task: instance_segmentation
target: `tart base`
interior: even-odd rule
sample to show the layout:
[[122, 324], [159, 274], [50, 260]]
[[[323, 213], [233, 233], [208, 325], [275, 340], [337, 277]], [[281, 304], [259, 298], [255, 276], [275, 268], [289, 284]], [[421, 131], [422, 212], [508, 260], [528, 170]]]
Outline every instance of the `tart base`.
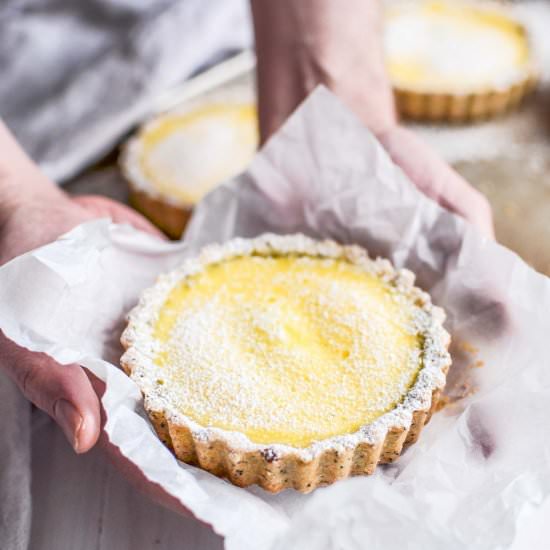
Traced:
[[436, 122], [458, 123], [477, 122], [505, 113], [518, 106], [525, 97], [535, 88], [538, 78], [534, 72], [528, 78], [504, 90], [492, 90], [462, 94], [421, 92], [404, 89], [395, 88], [394, 93], [397, 109], [400, 115], [410, 120]]
[[192, 212], [192, 207], [180, 207], [154, 197], [146, 192], [135, 189], [130, 185], [129, 201], [132, 207], [142, 214], [172, 239], [178, 239], [181, 237]]
[[416, 442], [423, 428], [429, 421], [439, 402], [441, 390], [437, 389], [432, 392], [431, 405], [425, 409], [414, 411], [410, 428], [396, 427], [390, 429], [383, 440], [376, 444], [362, 443], [352, 448], [334, 449], [327, 449], [309, 462], [295, 454], [287, 453], [281, 456], [267, 446], [264, 450], [248, 451], [238, 451], [230, 448], [225, 442], [202, 440], [194, 435], [188, 426], [171, 422], [162, 411], [151, 409], [146, 401], [145, 407], [159, 437], [178, 459], [186, 463], [197, 466], [219, 477], [227, 478], [232, 484], [241, 487], [247, 487], [256, 484], [268, 492], [275, 493], [291, 488], [303, 493], [308, 493], [321, 486], [329, 485], [339, 480], [354, 476], [373, 474], [379, 464], [393, 463], [408, 446]]

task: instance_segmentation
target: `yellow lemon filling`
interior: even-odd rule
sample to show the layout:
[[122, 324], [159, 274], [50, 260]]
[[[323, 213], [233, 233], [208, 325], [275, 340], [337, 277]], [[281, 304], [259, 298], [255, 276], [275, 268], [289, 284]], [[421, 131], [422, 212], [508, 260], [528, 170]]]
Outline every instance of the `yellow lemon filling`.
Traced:
[[255, 152], [258, 141], [256, 108], [251, 104], [212, 103], [195, 109], [187, 113], [167, 115], [154, 124], [147, 127], [141, 137], [143, 146], [139, 161], [143, 174], [160, 194], [176, 199], [183, 204], [194, 204], [219, 183], [238, 174], [245, 169]]
[[252, 442], [269, 444], [280, 443], [300, 447], [340, 434], [352, 433], [394, 408], [411, 388], [421, 367], [421, 339], [414, 327], [414, 305], [388, 283], [345, 260], [302, 256], [252, 256], [236, 258], [208, 266], [201, 272], [182, 281], [168, 295], [154, 326], [154, 337], [161, 347], [155, 360], [160, 373], [160, 381], [176, 399], [181, 412], [201, 425], [244, 433]]
[[443, 92], [458, 92], [485, 89], [507, 83], [522, 75], [529, 58], [529, 46], [523, 30], [517, 23], [500, 12], [481, 9], [466, 5], [434, 1], [430, 2], [421, 2], [411, 7], [397, 7], [390, 9], [387, 16], [385, 37], [387, 64], [392, 81], [397, 87]]

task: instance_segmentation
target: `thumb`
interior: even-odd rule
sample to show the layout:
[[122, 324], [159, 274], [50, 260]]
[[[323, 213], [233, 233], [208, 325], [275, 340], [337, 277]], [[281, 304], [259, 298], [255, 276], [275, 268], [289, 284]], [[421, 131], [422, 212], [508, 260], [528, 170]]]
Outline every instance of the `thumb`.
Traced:
[[494, 239], [494, 232], [491, 207], [485, 196], [469, 184], [428, 146], [422, 139], [408, 129], [400, 127], [396, 127], [377, 136], [395, 164], [403, 170], [419, 190], [445, 208], [463, 217], [478, 228], [486, 236]]
[[76, 203], [85, 209], [94, 216], [108, 216], [116, 223], [128, 223], [137, 229], [153, 235], [165, 240], [166, 236], [156, 227], [143, 216], [133, 209], [125, 205], [102, 196], [94, 195], [85, 195], [72, 198], [72, 201]]
[[77, 365], [60, 365], [45, 354], [32, 352], [18, 346], [0, 332], [0, 367], [13, 379], [27, 399], [51, 416], [61, 428], [72, 446], [77, 453], [86, 452], [94, 446], [100, 434], [100, 402], [83, 368]]

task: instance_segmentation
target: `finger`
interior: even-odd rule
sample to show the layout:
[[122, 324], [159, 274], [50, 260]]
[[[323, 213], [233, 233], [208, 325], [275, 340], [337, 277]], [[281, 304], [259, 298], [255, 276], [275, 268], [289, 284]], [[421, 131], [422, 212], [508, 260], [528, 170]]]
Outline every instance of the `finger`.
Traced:
[[82, 368], [77, 365], [60, 365], [45, 354], [31, 352], [18, 346], [7, 338], [0, 331], [0, 367], [13, 379], [27, 399], [51, 416], [58, 424], [77, 453], [86, 452], [94, 446], [100, 434], [100, 409], [99, 400]]
[[457, 174], [453, 173], [454, 177], [447, 182], [447, 193], [440, 196], [439, 202], [443, 206], [465, 218], [478, 228], [482, 233], [492, 239], [495, 239], [492, 210], [489, 202], [484, 195], [470, 185]]
[[166, 236], [156, 227], [143, 216], [131, 208], [125, 205], [102, 196], [88, 195], [75, 197], [72, 200], [93, 214], [109, 216], [115, 223], [128, 223], [137, 229], [166, 240]]
[[392, 159], [409, 177], [418, 189], [447, 209], [460, 215], [472, 223], [484, 234], [490, 238], [494, 238], [494, 233], [491, 208], [486, 198], [469, 184], [445, 162], [425, 143], [409, 130], [398, 127], [378, 137]]

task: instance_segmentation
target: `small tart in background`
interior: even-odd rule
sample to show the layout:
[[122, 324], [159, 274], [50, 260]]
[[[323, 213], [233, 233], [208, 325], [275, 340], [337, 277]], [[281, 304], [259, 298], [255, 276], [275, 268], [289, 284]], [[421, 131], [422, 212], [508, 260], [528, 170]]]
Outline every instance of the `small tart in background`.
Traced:
[[405, 117], [421, 120], [461, 122], [478, 120], [501, 113], [516, 105], [535, 85], [537, 78], [525, 29], [504, 7], [483, 3], [447, 1], [396, 2], [388, 10], [386, 16], [385, 43], [387, 66], [394, 89], [398, 111]]
[[146, 123], [126, 145], [120, 160], [121, 167], [130, 187], [130, 203], [172, 238], [180, 238], [194, 205], [219, 183], [236, 175], [245, 169], [256, 151], [258, 138], [256, 109], [250, 91], [245, 86], [216, 92], [187, 103]]
[[414, 286], [414, 276], [407, 270], [395, 270], [387, 260], [373, 260], [358, 246], [341, 246], [332, 241], [316, 241], [301, 235], [284, 236], [266, 235], [251, 240], [240, 239], [206, 247], [198, 257], [186, 260], [180, 268], [159, 278], [154, 287], [146, 291], [131, 314], [121, 341], [126, 349], [120, 363], [144, 394], [144, 404], [160, 438], [180, 460], [196, 465], [241, 487], [256, 484], [273, 493], [290, 487], [304, 492], [353, 475], [372, 474], [378, 463], [393, 462], [405, 447], [415, 441], [438, 401], [450, 363], [448, 334], [443, 327], [444, 314], [423, 291]]

